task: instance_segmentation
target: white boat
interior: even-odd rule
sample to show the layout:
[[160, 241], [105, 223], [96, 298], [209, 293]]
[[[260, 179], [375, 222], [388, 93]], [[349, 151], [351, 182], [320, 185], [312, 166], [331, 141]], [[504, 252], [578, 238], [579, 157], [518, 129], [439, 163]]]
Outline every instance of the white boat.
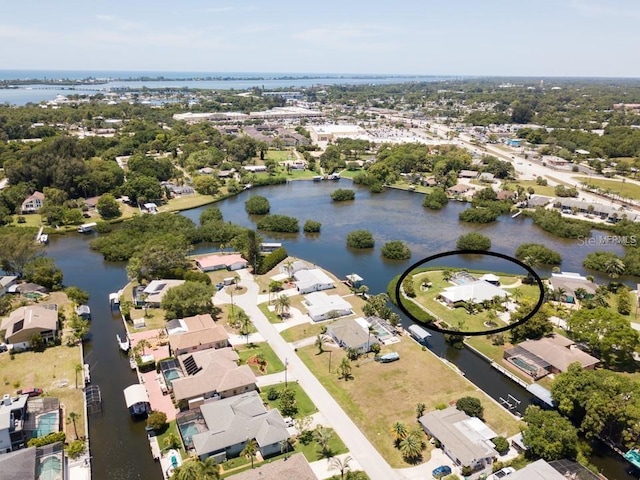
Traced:
[[182, 465], [182, 459], [180, 453], [174, 449], [168, 450], [167, 456], [169, 460], [170, 464], [166, 472], [168, 477], [171, 477], [175, 471], [175, 469]]
[[121, 350], [125, 352], [128, 352], [130, 348], [130, 343], [128, 339], [122, 340], [119, 334], [116, 334], [116, 338], [118, 343]]
[[38, 238], [39, 243], [44, 244], [48, 244], [49, 240], [48, 239], [48, 234], [40, 234]]
[[77, 227], [77, 231], [80, 233], [89, 233], [93, 231], [97, 225], [97, 223], [93, 222], [81, 225]]

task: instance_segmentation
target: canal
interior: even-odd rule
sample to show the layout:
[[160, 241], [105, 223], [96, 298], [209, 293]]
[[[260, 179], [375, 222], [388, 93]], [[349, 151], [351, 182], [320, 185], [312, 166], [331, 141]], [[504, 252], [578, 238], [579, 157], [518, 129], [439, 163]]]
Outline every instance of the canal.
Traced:
[[[351, 188], [351, 184], [344, 180], [338, 183], [302, 181], [248, 191], [218, 204], [225, 220], [253, 228], [258, 218], [247, 215], [243, 203], [254, 194], [269, 198], [272, 213], [294, 216], [303, 224], [308, 218], [322, 223], [322, 232], [317, 235], [296, 234], [264, 235], [264, 241], [281, 241], [291, 255], [308, 260], [334, 273], [340, 278], [354, 272], [363, 277], [372, 294], [385, 292], [388, 282], [414, 262], [439, 252], [455, 250], [456, 239], [462, 234], [476, 231], [491, 237], [493, 250], [512, 255], [520, 243], [531, 242], [541, 243], [559, 252], [564, 259], [562, 267], [564, 271], [584, 271], [580, 262], [589, 253], [597, 249], [621, 252], [621, 247], [616, 245], [590, 246], [584, 242], [555, 238], [533, 225], [529, 218], [504, 216], [495, 224], [478, 226], [458, 222], [458, 213], [467, 206], [453, 201], [441, 211], [428, 211], [421, 206], [423, 195], [390, 189], [377, 195], [356, 187], [356, 201], [333, 203], [329, 194], [336, 188]], [[119, 290], [126, 282], [125, 264], [104, 262], [101, 256], [88, 248], [91, 236], [72, 234], [62, 237], [52, 236], [48, 251], [64, 272], [66, 285], [77, 285], [90, 293], [93, 317], [90, 340], [86, 348], [86, 361], [92, 368], [92, 382], [101, 386], [104, 402], [104, 413], [89, 418], [93, 475], [96, 480], [162, 478], [158, 464], [152, 460], [143, 423], [130, 420], [121, 390], [138, 380], [130, 370], [126, 357], [119, 352], [114, 336], [123, 329], [119, 316], [110, 311], [107, 294]], [[433, 352], [456, 364], [470, 380], [495, 399], [513, 397], [521, 401], [518, 409], [522, 414], [530, 398], [526, 391], [500, 374], [469, 350], [455, 350], [446, 345], [441, 335], [435, 333], [430, 344]], [[611, 480], [625, 480], [633, 478], [625, 473], [626, 463], [606, 453], [598, 452], [591, 459]], [[380, 257], [380, 247], [389, 240], [402, 240], [412, 248], [413, 256], [409, 262], [388, 261]], [[373, 233], [377, 245], [370, 252], [347, 249], [345, 242], [347, 232], [365, 228]], [[182, 213], [197, 223], [200, 214], [207, 206]], [[197, 246], [194, 254], [212, 250], [212, 246]], [[543, 268], [539, 275], [550, 275]], [[406, 326], [410, 321], [403, 317]]]

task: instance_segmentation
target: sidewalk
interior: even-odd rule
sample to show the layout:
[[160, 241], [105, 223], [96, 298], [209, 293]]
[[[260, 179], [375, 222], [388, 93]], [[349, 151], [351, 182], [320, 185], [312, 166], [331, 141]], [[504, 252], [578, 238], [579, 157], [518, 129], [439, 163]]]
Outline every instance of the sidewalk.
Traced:
[[[297, 378], [300, 385], [314, 402], [329, 424], [336, 432], [350, 450], [350, 454], [362, 467], [372, 480], [391, 480], [399, 477], [397, 473], [393, 470], [323, 386], [299, 358], [291, 345], [286, 343], [277, 330], [267, 319], [257, 306], [256, 301], [258, 297], [259, 289], [248, 270], [238, 270], [241, 279], [240, 285], [247, 288], [247, 292], [242, 295], [234, 296], [234, 302], [242, 308], [249, 315], [258, 331], [269, 344], [281, 361], [288, 360], [288, 375]], [[229, 296], [221, 291], [216, 296], [220, 301]]]

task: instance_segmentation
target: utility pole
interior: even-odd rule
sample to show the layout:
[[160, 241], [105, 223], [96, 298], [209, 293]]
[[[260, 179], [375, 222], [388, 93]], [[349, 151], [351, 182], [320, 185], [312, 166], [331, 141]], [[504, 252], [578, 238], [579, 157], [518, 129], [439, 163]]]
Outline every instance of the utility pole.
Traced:
[[289, 359], [285, 358], [285, 389], [288, 388], [288, 380], [287, 376], [288, 366], [288, 360]]

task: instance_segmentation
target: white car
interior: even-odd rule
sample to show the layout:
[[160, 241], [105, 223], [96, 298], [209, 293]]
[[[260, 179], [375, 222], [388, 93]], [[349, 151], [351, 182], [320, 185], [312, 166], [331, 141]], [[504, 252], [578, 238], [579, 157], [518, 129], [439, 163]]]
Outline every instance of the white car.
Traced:
[[516, 471], [513, 467], [506, 467], [499, 470], [497, 471], [488, 477], [487, 476], [487, 480], [499, 480], [503, 479], [507, 477]]

